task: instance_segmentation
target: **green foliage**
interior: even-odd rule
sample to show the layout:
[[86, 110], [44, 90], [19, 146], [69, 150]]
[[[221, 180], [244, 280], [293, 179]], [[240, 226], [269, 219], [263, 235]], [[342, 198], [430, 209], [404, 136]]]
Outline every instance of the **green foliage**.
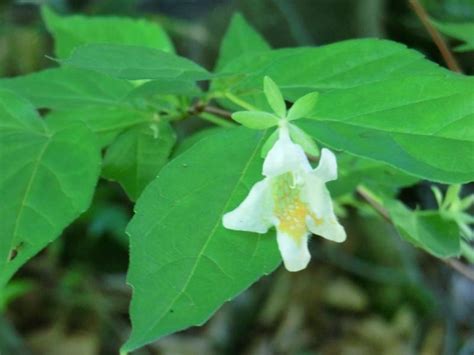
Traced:
[[200, 96], [201, 92], [194, 81], [169, 79], [164, 79], [147, 81], [130, 92], [127, 98], [130, 99], [146, 99], [153, 100], [161, 97], [165, 95], [176, 95], [193, 97]]
[[448, 187], [444, 199], [438, 187], [432, 185], [432, 190], [438, 205], [440, 215], [445, 219], [454, 221], [458, 226], [463, 237], [468, 240], [474, 240], [474, 232], [470, 225], [474, 223], [474, 216], [469, 211], [474, 204], [474, 194], [471, 194], [465, 197], [460, 197], [461, 185], [452, 185]]
[[124, 97], [134, 89], [133, 85], [126, 81], [113, 78], [96, 72], [71, 68], [54, 68], [23, 76], [10, 79], [0, 79], [0, 86], [15, 91], [31, 101], [37, 108], [45, 108], [67, 110], [89, 106], [125, 106]]
[[48, 118], [55, 119], [59, 121], [71, 121], [82, 122], [92, 131], [97, 135], [99, 142], [101, 146], [106, 146], [110, 144], [120, 132], [139, 124], [150, 122], [153, 120], [153, 113], [145, 111], [140, 111], [131, 107], [130, 108], [114, 107], [101, 107], [91, 106], [65, 111], [54, 111], [48, 114]]
[[110, 180], [117, 181], [121, 184], [127, 193], [131, 200], [135, 201], [141, 193], [144, 188], [155, 178], [162, 166], [166, 163], [175, 143], [176, 137], [174, 132], [170, 125], [166, 122], [157, 122], [138, 126], [123, 133], [109, 146], [105, 155], [103, 165], [103, 176]]
[[328, 186], [334, 198], [353, 193], [360, 184], [384, 196], [394, 197], [400, 188], [413, 185], [420, 180], [413, 176], [408, 175], [397, 169], [380, 162], [372, 160], [357, 157], [346, 154], [340, 154], [337, 156], [338, 170], [338, 179], [329, 183]]
[[455, 222], [445, 219], [436, 211], [411, 211], [400, 202], [396, 201], [387, 201], [385, 204], [395, 225], [401, 236], [416, 246], [421, 248], [437, 257], [444, 258], [460, 255], [460, 242], [459, 229]]
[[440, 31], [449, 36], [459, 40], [465, 42], [464, 44], [460, 45], [455, 48], [456, 50], [461, 52], [474, 50], [474, 22], [467, 22], [453, 23], [431, 20], [433, 23]]
[[448, 75], [449, 72], [424, 59], [421, 54], [395, 42], [372, 39], [360, 39], [340, 42], [315, 48], [310, 47], [281, 49], [256, 53], [244, 54], [224, 67], [222, 72], [229, 75], [216, 78], [213, 82], [213, 90], [217, 91], [232, 92], [248, 102], [254, 102], [261, 107], [263, 95], [255, 95], [262, 91], [261, 82], [265, 75], [269, 76], [278, 83], [286, 98], [293, 100], [307, 93], [317, 91], [321, 94], [330, 91], [340, 92], [352, 88], [356, 89], [392, 78], [398, 78], [409, 75], [427, 75], [442, 74]]
[[266, 97], [268, 103], [277, 116], [281, 118], [286, 117], [286, 105], [283, 97], [281, 92], [279, 88], [276, 84], [270, 77], [266, 76], [264, 79], [264, 93]]
[[259, 154], [264, 138], [262, 133], [241, 128], [226, 130], [212, 135], [198, 142], [164, 167], [157, 179], [152, 182], [137, 202], [136, 213], [128, 228], [131, 244], [131, 255], [128, 279], [134, 290], [130, 312], [133, 328], [131, 336], [124, 346], [125, 350], [130, 351], [159, 337], [192, 325], [202, 324], [220, 305], [235, 296], [263, 275], [272, 271], [280, 262], [273, 232], [266, 235], [254, 235], [225, 229], [221, 223], [222, 214], [238, 205], [248, 192], [248, 187], [260, 178], [261, 162]]
[[465, 182], [471, 180], [474, 173], [474, 159], [464, 159], [470, 156], [474, 147], [473, 115], [474, 111], [474, 79], [449, 73], [425, 60], [418, 54], [392, 42], [376, 40], [358, 40], [343, 42], [318, 48], [285, 49], [246, 56], [229, 64], [224, 71], [239, 73], [244, 70], [249, 74], [228, 79], [224, 77], [214, 80], [214, 90], [227, 91], [259, 107], [265, 107], [262, 95], [258, 93], [263, 74], [258, 68], [269, 68], [265, 73], [277, 81], [287, 97], [294, 99], [308, 92], [318, 90], [320, 94], [317, 106], [308, 116], [314, 120], [299, 121], [298, 125], [318, 140], [332, 148], [387, 163], [419, 177], [441, 182]]
[[140, 46], [115, 44], [86, 44], [75, 49], [69, 57], [61, 61], [62, 64], [69, 66], [97, 71], [117, 78], [130, 80], [153, 79], [162, 79], [173, 78], [179, 80], [201, 80], [209, 78], [210, 74], [204, 69], [195, 63], [187, 59], [157, 49]]
[[31, 257], [60, 235], [63, 229], [84, 211], [89, 205], [99, 173], [100, 159], [99, 150], [92, 133], [81, 122], [60, 122], [52, 120], [43, 121], [28, 102], [10, 92], [1, 90], [0, 95], [0, 140], [1, 144], [0, 161], [3, 171], [0, 183], [0, 190], [4, 203], [0, 213], [2, 224], [2, 236], [0, 240], [0, 287], [3, 287], [17, 269]]
[[300, 98], [296, 100], [292, 107], [289, 110], [287, 119], [291, 121], [305, 117], [311, 112], [315, 109], [319, 96], [319, 92], [313, 92], [308, 94], [307, 94]]
[[162, 50], [166, 52], [174, 52], [173, 46], [168, 36], [158, 24], [147, 21], [116, 17], [99, 17], [71, 16], [63, 17], [59, 16], [46, 7], [42, 7], [42, 16], [50, 33], [53, 35], [55, 42], [55, 53], [58, 58], [65, 58], [72, 54], [74, 48], [89, 43], [107, 43], [133, 45], [142, 46]]
[[249, 128], [254, 129], [265, 129], [279, 125], [278, 124], [278, 118], [273, 114], [267, 112], [259, 111], [240, 111], [232, 114], [232, 118], [236, 121]]
[[221, 47], [219, 51], [219, 57], [217, 62], [216, 69], [218, 71], [225, 65], [241, 55], [254, 52], [270, 50], [270, 47], [262, 36], [258, 33], [249, 25], [241, 14], [235, 14], [232, 18], [230, 25], [222, 41]]
[[[128, 227], [131, 254], [128, 281], [134, 289], [131, 307], [132, 333], [124, 348], [127, 352], [165, 335], [205, 321], [218, 307], [280, 264], [274, 233], [256, 235], [224, 229], [221, 216], [237, 206], [261, 177], [262, 159], [278, 139], [278, 129], [270, 134], [244, 128], [210, 128], [181, 138], [170, 162], [176, 139], [177, 121], [196, 116], [224, 127], [235, 125], [229, 118], [249, 128], [263, 130], [277, 126], [282, 119], [289, 127], [291, 139], [313, 157], [319, 156], [318, 142], [337, 152], [339, 178], [327, 185], [334, 197], [346, 197], [362, 187], [377, 193], [403, 238], [442, 259], [459, 255], [464, 244], [460, 243], [460, 228], [465, 236], [472, 219], [466, 217], [472, 198], [459, 198], [459, 187], [451, 187], [444, 199], [439, 191], [435, 192], [441, 208], [437, 211], [412, 211], [394, 199], [399, 189], [423, 179], [448, 183], [470, 182], [474, 177], [474, 78], [451, 73], [423, 58], [420, 54], [394, 42], [371, 39], [345, 41], [316, 48], [273, 49], [238, 15], [234, 17], [221, 46], [215, 75], [193, 62], [175, 54], [168, 37], [156, 23], [119, 18], [60, 17], [43, 7], [43, 16], [54, 39], [60, 67], [21, 77], [0, 80], [0, 162], [3, 169], [0, 188], [4, 203], [0, 216], [3, 232], [0, 241], [0, 288], [5, 284], [19, 267], [56, 237], [88, 207], [100, 170], [100, 149], [104, 150], [102, 176], [120, 183], [132, 201], [137, 200], [135, 215]], [[209, 92], [202, 91], [195, 81], [212, 79]], [[42, 119], [34, 108], [49, 109]], [[226, 112], [222, 108], [236, 108], [250, 111]], [[123, 223], [123, 211], [119, 213], [121, 223], [112, 228], [115, 232]], [[285, 98], [293, 104], [287, 113]]]

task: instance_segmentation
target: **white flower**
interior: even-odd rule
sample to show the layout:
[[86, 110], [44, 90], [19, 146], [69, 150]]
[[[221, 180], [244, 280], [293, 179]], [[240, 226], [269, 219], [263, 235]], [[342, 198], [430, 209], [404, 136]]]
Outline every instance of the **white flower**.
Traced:
[[327, 149], [322, 149], [319, 165], [313, 170], [302, 148], [291, 141], [287, 128], [284, 124], [279, 130], [279, 138], [266, 156], [263, 166], [263, 174], [265, 178], [254, 185], [245, 200], [234, 210], [224, 215], [223, 220], [224, 227], [229, 229], [261, 233], [266, 233], [271, 226], [276, 226], [278, 244], [286, 269], [290, 271], [298, 271], [304, 269], [309, 262], [310, 256], [307, 243], [309, 234], [313, 233], [336, 242], [343, 242], [346, 238], [345, 230], [338, 222], [333, 210], [331, 199], [325, 183], [337, 179], [337, 170], [336, 159], [333, 153]]

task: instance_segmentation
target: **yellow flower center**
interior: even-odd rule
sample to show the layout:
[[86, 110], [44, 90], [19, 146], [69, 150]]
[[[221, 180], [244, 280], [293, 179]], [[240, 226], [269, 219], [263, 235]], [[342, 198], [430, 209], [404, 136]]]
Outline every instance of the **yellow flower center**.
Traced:
[[278, 227], [281, 231], [292, 237], [297, 243], [300, 243], [303, 237], [308, 234], [308, 229], [306, 225], [306, 217], [308, 216], [312, 218], [315, 224], [321, 224], [322, 220], [320, 219], [312, 212], [307, 204], [301, 200], [301, 186], [294, 181], [295, 179], [292, 173], [288, 172], [275, 178], [272, 184], [272, 193], [274, 204], [274, 213], [280, 223]]

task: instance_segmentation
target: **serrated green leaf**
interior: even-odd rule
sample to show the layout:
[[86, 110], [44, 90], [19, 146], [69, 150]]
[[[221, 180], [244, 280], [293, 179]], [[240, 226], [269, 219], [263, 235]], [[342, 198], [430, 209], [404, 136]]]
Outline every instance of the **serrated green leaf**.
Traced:
[[441, 258], [455, 257], [460, 255], [460, 235], [458, 226], [454, 221], [443, 218], [438, 211], [411, 211], [398, 201], [387, 201], [384, 205], [388, 210], [394, 224], [401, 236], [416, 246], [421, 248], [435, 256]]
[[274, 81], [270, 77], [266, 76], [264, 78], [264, 91], [267, 101], [269, 105], [276, 114], [280, 118], [286, 117], [286, 105], [280, 90]]
[[148, 47], [162, 50], [166, 52], [174, 52], [173, 46], [168, 36], [160, 26], [159, 24], [147, 21], [120, 17], [89, 17], [77, 15], [61, 17], [56, 14], [47, 7], [42, 7], [42, 16], [48, 29], [54, 37], [55, 43], [55, 53], [57, 57], [64, 58], [69, 56], [74, 48], [84, 44], [95, 43], [108, 43], [134, 45]]
[[0, 193], [3, 202], [0, 211], [0, 218], [2, 225], [2, 234], [0, 240], [0, 288], [4, 286], [19, 267], [53, 240], [59, 236], [63, 229], [84, 211], [89, 205], [98, 178], [100, 163], [100, 153], [93, 134], [80, 122], [59, 123], [53, 120], [42, 120], [35, 111], [32, 105], [12, 92], [0, 90], [0, 166], [2, 166], [2, 176], [0, 180]]
[[314, 92], [307, 94], [300, 98], [296, 100], [289, 110], [287, 119], [291, 121], [305, 117], [311, 112], [315, 109], [319, 96], [319, 92]]
[[317, 140], [333, 149], [384, 162], [422, 178], [447, 183], [457, 183], [471, 181], [474, 175], [474, 160], [472, 152], [474, 148], [474, 79], [454, 74], [426, 60], [418, 53], [394, 42], [368, 39], [364, 40], [353, 40], [316, 48], [304, 48], [279, 50], [245, 56], [228, 64], [222, 72], [233, 73], [246, 72], [247, 75], [215, 78], [212, 88], [217, 91], [229, 91], [235, 96], [260, 108], [266, 107], [260, 83], [264, 74], [274, 77], [287, 98], [294, 100], [308, 92], [319, 91], [320, 96], [316, 109], [311, 114], [312, 121], [300, 120], [296, 124]]
[[[474, 79], [457, 76], [448, 77], [430, 76], [413, 76], [403, 78], [393, 79], [356, 89], [350, 89], [337, 93], [327, 93], [319, 102], [313, 120], [300, 120], [297, 125], [318, 140], [337, 150], [343, 150], [352, 154], [385, 162], [410, 174], [433, 181], [452, 183], [472, 181], [474, 174], [474, 158], [472, 154], [474, 150]], [[370, 101], [362, 101], [359, 97], [371, 97]], [[353, 113], [351, 107], [357, 107], [357, 111]], [[392, 100], [386, 101], [387, 95]]]
[[70, 68], [55, 68], [10, 79], [0, 79], [0, 86], [14, 91], [31, 101], [35, 106], [40, 108], [61, 109], [69, 110], [86, 106], [125, 106], [124, 97], [135, 88], [132, 84], [124, 80], [115, 79], [103, 74], [92, 71]]
[[263, 108], [266, 101], [263, 94], [261, 82], [266, 74], [277, 82], [279, 87], [289, 99], [294, 100], [310, 92], [318, 91], [321, 95], [330, 91], [336, 91], [365, 86], [390, 78], [399, 78], [407, 75], [436, 74], [449, 74], [448, 71], [429, 61], [425, 60], [421, 54], [395, 42], [375, 39], [359, 39], [339, 42], [314, 48], [306, 47], [281, 49], [264, 52], [246, 54], [226, 65], [222, 71], [222, 75], [213, 80], [211, 90], [222, 92], [230, 91], [242, 99]]
[[455, 23], [436, 21], [432, 19], [433, 24], [443, 33], [449, 36], [462, 41], [465, 43], [456, 47], [455, 50], [461, 52], [470, 51], [474, 50], [474, 22], [463, 22]]
[[276, 126], [278, 125], [279, 119], [273, 114], [267, 112], [259, 111], [240, 111], [232, 114], [232, 119], [233, 119], [246, 127], [253, 129], [265, 129]]
[[117, 78], [130, 80], [153, 79], [163, 79], [172, 78], [178, 80], [203, 80], [209, 78], [210, 74], [206, 70], [195, 63], [185, 58], [156, 49], [139, 46], [114, 44], [88, 44], [76, 48], [69, 57], [61, 61], [64, 65], [78, 68], [97, 71]]
[[290, 124], [289, 127], [290, 136], [295, 143], [301, 146], [306, 153], [310, 155], [315, 157], [319, 156], [319, 149], [317, 145], [311, 137], [298, 127], [294, 125]]
[[168, 122], [160, 122], [139, 126], [128, 130], [121, 134], [108, 148], [104, 158], [102, 175], [106, 178], [113, 181], [118, 181], [124, 189], [131, 200], [135, 201], [142, 192], [145, 187], [155, 178], [160, 170], [166, 163], [176, 141], [176, 134]]
[[65, 122], [82, 122], [92, 131], [98, 136], [100, 145], [102, 147], [106, 146], [112, 142], [120, 132], [131, 127], [141, 124], [153, 121], [153, 113], [137, 110], [133, 108], [111, 107], [101, 107], [94, 106], [90, 107], [78, 108], [69, 110], [53, 111], [47, 115], [48, 119], [52, 119]]
[[225, 65], [241, 55], [253, 52], [270, 50], [270, 46], [261, 35], [252, 28], [241, 14], [238, 13], [233, 15], [229, 26], [223, 38], [219, 52], [219, 57], [217, 62], [216, 69], [218, 71]]
[[138, 200], [135, 215], [128, 228], [131, 244], [130, 249], [131, 255], [128, 281], [134, 288], [130, 312], [132, 323], [132, 334], [122, 350], [130, 351], [172, 332], [205, 322], [223, 303], [234, 297], [262, 276], [274, 270], [281, 261], [273, 232], [263, 235], [227, 230], [222, 226], [222, 215], [236, 207], [248, 193], [248, 188], [261, 178], [262, 161], [259, 155], [265, 134], [238, 127], [215, 134], [200, 141], [166, 165], [161, 171], [157, 179], [152, 182]]

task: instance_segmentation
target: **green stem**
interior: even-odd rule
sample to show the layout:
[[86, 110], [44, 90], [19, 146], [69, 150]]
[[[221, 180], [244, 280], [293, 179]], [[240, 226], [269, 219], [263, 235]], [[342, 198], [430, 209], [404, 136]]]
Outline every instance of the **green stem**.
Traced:
[[221, 127], [230, 128], [238, 126], [234, 123], [228, 120], [226, 120], [210, 113], [205, 112], [201, 112], [198, 117], [210, 122]]
[[229, 92], [225, 92], [225, 97], [237, 105], [247, 110], [252, 111], [258, 111], [258, 108], [243, 100], [233, 94]]

